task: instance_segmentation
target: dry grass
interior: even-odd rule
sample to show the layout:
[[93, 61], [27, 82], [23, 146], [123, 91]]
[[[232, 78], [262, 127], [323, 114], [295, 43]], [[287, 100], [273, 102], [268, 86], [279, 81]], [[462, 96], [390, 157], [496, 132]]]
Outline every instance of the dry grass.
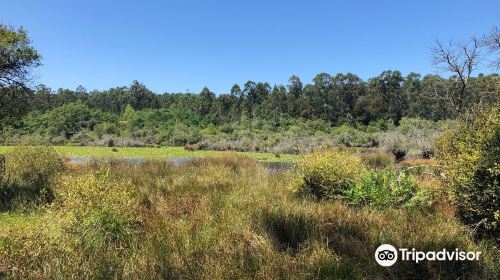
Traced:
[[[421, 279], [452, 278], [486, 279], [495, 277], [496, 264], [490, 256], [481, 262], [430, 262], [418, 265], [400, 262], [390, 268], [382, 268], [374, 261], [373, 253], [379, 244], [388, 243], [397, 246], [424, 249], [458, 248], [493, 252], [487, 243], [476, 244], [455, 216], [454, 209], [444, 201], [430, 208], [407, 208], [376, 210], [349, 206], [339, 201], [317, 201], [298, 196], [290, 189], [293, 179], [286, 173], [270, 173], [251, 159], [231, 154], [190, 162], [178, 167], [165, 162], [153, 161], [140, 165], [117, 161], [109, 163], [95, 162], [68, 170], [54, 187], [56, 196], [53, 204], [27, 215], [7, 214], [11, 218], [0, 217], [0, 266], [7, 278], [24, 279], [84, 278], [129, 279], [373, 279], [393, 278]], [[77, 199], [73, 196], [84, 193], [87, 200]]]

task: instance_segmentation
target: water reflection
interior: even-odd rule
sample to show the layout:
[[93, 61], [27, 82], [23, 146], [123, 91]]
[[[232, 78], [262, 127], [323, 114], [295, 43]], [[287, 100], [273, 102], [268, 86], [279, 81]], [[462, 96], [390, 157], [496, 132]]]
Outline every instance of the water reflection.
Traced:
[[[294, 164], [291, 162], [260, 162], [260, 164], [264, 166], [268, 171], [273, 172], [280, 172], [287, 171], [292, 168]], [[181, 165], [184, 163], [192, 161], [195, 158], [169, 158], [165, 160], [171, 162], [177, 166]], [[76, 164], [82, 164], [90, 161], [90, 158], [82, 157], [75, 157], [70, 159], [70, 162]], [[131, 163], [138, 164], [142, 164], [147, 160], [144, 158], [119, 158]]]

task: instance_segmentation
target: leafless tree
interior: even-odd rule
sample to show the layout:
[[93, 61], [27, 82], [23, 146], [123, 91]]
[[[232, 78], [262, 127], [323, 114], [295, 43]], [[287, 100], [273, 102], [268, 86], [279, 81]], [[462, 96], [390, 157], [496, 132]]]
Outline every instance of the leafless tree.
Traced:
[[487, 50], [490, 55], [495, 56], [491, 62], [490, 66], [497, 70], [500, 70], [500, 29], [496, 26], [492, 28], [491, 32], [483, 37], [482, 42], [482, 43]]
[[448, 91], [448, 99], [457, 115], [463, 113], [467, 97], [467, 92], [469, 79], [480, 63], [481, 50], [481, 41], [475, 37], [472, 37], [469, 41], [463, 42], [450, 41], [447, 45], [438, 39], [436, 42], [436, 46], [431, 49], [433, 62], [435, 66], [452, 73], [452, 79], [455, 79], [458, 84], [457, 88]]

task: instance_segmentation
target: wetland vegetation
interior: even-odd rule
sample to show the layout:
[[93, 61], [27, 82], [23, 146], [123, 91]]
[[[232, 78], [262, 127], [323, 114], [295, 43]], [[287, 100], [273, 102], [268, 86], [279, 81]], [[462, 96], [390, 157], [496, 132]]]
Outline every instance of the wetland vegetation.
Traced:
[[[438, 41], [432, 50], [433, 62], [451, 72], [450, 76], [410, 74], [389, 70], [365, 80], [352, 73], [319, 74], [306, 85], [294, 74], [286, 85], [249, 81], [241, 87], [236, 84], [226, 93], [216, 94], [205, 87], [200, 93], [155, 93], [139, 82], [106, 90], [62, 89], [53, 90], [45, 85], [32, 86], [29, 77], [33, 69], [41, 65], [41, 58], [24, 30], [0, 24], [0, 279], [498, 279], [500, 272], [500, 76], [496, 73], [486, 75], [474, 72], [485, 54], [498, 68], [499, 32], [495, 27], [490, 33], [446, 46]], [[482, 252], [477, 261], [399, 261], [389, 268], [379, 265], [373, 255], [381, 244], [427, 251], [454, 250]], [[293, 165], [270, 172], [262, 162]], [[179, 159], [177, 163], [165, 159]]]

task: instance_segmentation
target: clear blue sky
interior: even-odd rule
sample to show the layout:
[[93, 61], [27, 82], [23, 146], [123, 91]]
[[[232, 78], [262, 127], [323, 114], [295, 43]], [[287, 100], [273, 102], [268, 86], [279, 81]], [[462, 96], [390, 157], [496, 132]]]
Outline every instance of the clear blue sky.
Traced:
[[43, 56], [43, 66], [38, 69], [38, 82], [56, 89], [60, 87], [74, 89], [81, 84], [89, 90], [128, 85], [134, 80], [139, 80], [156, 92], [198, 92], [205, 86], [218, 93], [228, 92], [234, 83], [242, 84], [248, 80], [269, 82], [273, 84], [285, 84], [291, 75], [298, 75], [304, 82], [308, 82], [318, 73], [353, 72], [365, 79], [389, 69], [399, 70], [405, 75], [410, 72], [434, 73], [428, 51], [435, 39], [467, 39], [470, 35], [488, 32], [493, 25], [500, 25], [500, 0], [484, 1], [441, 0], [427, 1], [350, 1], [346, 0], [318, 1], [229, 0], [121, 1], [92, 0], [88, 1], [40, 1], [16, 0], [1, 2], [0, 7], [0, 20], [5, 24], [27, 29], [36, 47]]

